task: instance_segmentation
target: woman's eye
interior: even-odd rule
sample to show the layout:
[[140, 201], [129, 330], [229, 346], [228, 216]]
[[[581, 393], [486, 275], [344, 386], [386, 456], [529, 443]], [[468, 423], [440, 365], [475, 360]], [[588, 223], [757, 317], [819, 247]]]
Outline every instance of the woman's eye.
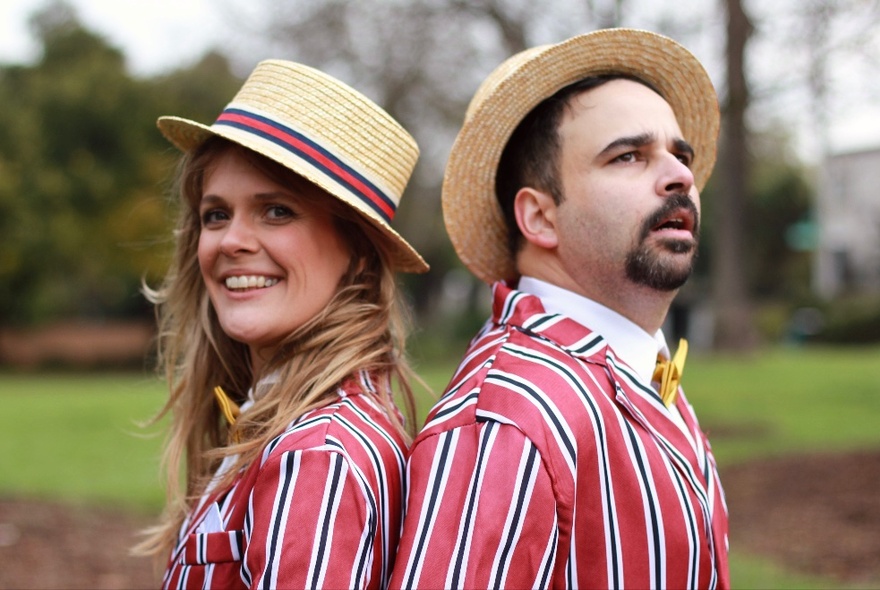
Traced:
[[213, 210], [208, 210], [202, 213], [201, 216], [202, 226], [208, 226], [221, 222], [229, 218], [224, 211], [216, 209], [211, 209]]
[[280, 205], [272, 205], [267, 208], [267, 217], [271, 219], [286, 219], [294, 216], [294, 212], [288, 207]]

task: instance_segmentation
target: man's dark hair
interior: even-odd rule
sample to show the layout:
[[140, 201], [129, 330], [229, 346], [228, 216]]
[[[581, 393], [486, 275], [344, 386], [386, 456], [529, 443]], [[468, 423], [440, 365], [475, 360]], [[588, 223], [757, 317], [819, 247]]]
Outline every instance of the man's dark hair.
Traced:
[[516, 255], [521, 243], [521, 234], [516, 221], [514, 210], [514, 198], [522, 187], [531, 187], [549, 193], [557, 205], [561, 203], [563, 198], [559, 168], [560, 143], [558, 129], [565, 111], [574, 97], [616, 79], [626, 79], [640, 83], [660, 94], [654, 86], [639, 78], [626, 74], [603, 74], [586, 77], [561, 89], [534, 107], [522, 120], [513, 132], [502, 153], [496, 174], [496, 197], [500, 205], [508, 232], [508, 246], [512, 255]]

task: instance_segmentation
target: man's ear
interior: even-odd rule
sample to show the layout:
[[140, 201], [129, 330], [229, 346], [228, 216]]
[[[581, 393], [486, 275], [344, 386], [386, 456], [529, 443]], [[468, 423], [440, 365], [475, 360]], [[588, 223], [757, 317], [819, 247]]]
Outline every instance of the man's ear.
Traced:
[[541, 248], [548, 249], [556, 248], [558, 244], [556, 225], [557, 206], [550, 194], [528, 187], [524, 187], [519, 190], [514, 199], [514, 211], [518, 226], [525, 240]]

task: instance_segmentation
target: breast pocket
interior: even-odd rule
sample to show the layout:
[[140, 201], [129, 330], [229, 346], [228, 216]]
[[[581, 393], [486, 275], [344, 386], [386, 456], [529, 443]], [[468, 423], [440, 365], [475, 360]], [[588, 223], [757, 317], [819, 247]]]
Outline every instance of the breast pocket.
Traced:
[[180, 560], [183, 565], [203, 565], [234, 562], [240, 562], [242, 558], [244, 537], [243, 530], [214, 532], [190, 534], [184, 547]]

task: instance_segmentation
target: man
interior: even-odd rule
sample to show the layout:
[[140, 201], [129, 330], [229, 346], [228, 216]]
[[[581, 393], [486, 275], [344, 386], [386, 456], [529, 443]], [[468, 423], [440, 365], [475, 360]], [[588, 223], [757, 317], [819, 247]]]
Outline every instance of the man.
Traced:
[[[691, 273], [698, 241], [699, 195], [714, 165], [719, 120], [715, 90], [701, 65], [687, 50], [665, 37], [642, 31], [617, 29], [599, 31], [518, 54], [501, 65], [479, 88], [450, 156], [443, 187], [444, 218], [460, 260], [479, 278], [493, 285], [493, 317], [473, 341], [447, 389], [410, 450], [407, 515], [391, 583], [392, 587], [634, 587], [728, 587], [727, 515], [713, 455], [678, 384], [683, 360], [654, 374], [658, 356], [670, 355], [661, 328], [675, 294]], [[664, 394], [655, 379], [672, 387]]]

